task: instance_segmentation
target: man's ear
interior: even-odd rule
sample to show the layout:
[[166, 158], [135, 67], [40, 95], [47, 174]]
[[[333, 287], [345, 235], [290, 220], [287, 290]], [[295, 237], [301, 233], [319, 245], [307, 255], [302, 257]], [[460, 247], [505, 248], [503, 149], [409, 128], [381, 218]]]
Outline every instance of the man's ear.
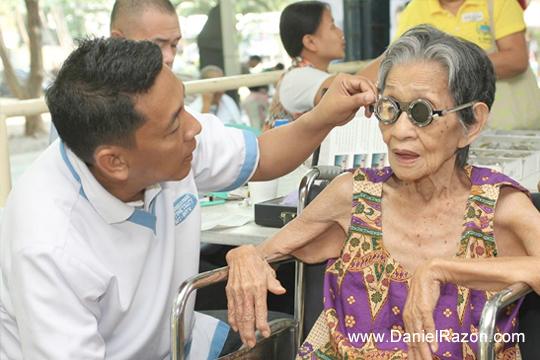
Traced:
[[464, 147], [471, 144], [478, 136], [484, 127], [488, 120], [489, 114], [489, 109], [487, 105], [483, 102], [479, 102], [473, 105], [473, 110], [476, 121], [476, 123], [468, 127], [468, 133], [464, 136], [460, 142], [460, 148]]
[[315, 39], [313, 35], [311, 34], [307, 34], [302, 38], [302, 42], [304, 49], [306, 49], [312, 52], [314, 52], [318, 50], [318, 48], [315, 42]]
[[128, 180], [130, 169], [129, 164], [125, 155], [126, 149], [118, 146], [106, 145], [102, 145], [97, 148], [94, 154], [95, 162], [95, 166], [99, 168], [105, 175], [112, 179], [122, 182]]
[[110, 33], [110, 37], [113, 38], [124, 38], [126, 37], [122, 31], [118, 29], [112, 29]]

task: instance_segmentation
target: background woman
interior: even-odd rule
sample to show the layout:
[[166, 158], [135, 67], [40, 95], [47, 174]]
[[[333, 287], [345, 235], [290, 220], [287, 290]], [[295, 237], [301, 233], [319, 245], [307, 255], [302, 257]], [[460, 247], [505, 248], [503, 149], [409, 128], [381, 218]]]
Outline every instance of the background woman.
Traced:
[[318, 104], [323, 94], [323, 89], [328, 88], [333, 81], [335, 77], [327, 72], [330, 61], [345, 58], [345, 43], [343, 31], [335, 24], [328, 4], [318, 1], [304, 1], [289, 5], [283, 10], [280, 20], [280, 36], [285, 49], [294, 62], [278, 82], [269, 111], [266, 128], [272, 128], [275, 120], [283, 119], [294, 120]]

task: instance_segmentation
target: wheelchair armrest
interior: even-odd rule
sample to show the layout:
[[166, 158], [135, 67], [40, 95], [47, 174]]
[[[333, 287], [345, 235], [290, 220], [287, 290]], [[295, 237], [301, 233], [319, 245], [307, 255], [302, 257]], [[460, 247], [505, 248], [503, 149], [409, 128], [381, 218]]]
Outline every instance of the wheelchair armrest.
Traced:
[[511, 304], [515, 301], [524, 296], [532, 291], [530, 286], [522, 282], [511, 285], [511, 286], [495, 294], [491, 299], [487, 301], [483, 309], [479, 326], [479, 355], [478, 360], [491, 360], [495, 359], [494, 352], [494, 336], [496, 319], [500, 309]]
[[[180, 287], [174, 301], [171, 316], [171, 334], [172, 360], [184, 360], [185, 356], [184, 352], [185, 348], [185, 321], [184, 317], [185, 313], [185, 308], [189, 298], [193, 291], [228, 279], [228, 267], [221, 268], [205, 272], [194, 276], [186, 280]], [[296, 259], [290, 255], [285, 256], [277, 256], [269, 257], [267, 260], [273, 267]]]

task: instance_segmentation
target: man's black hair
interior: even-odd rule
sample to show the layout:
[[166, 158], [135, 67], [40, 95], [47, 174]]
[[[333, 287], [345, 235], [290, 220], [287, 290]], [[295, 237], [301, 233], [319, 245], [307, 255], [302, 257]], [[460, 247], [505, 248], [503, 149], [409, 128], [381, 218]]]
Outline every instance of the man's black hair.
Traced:
[[137, 42], [120, 38], [98, 38], [83, 40], [77, 49], [73, 51], [64, 63], [51, 87], [47, 90], [45, 98], [51, 114], [52, 119], [61, 139], [77, 156], [88, 164], [94, 164], [94, 152], [99, 145], [117, 145], [129, 148], [136, 147], [135, 130], [145, 122], [144, 116], [134, 108], [136, 95], [146, 93], [153, 85], [163, 65], [161, 51], [158, 45], [148, 41]]

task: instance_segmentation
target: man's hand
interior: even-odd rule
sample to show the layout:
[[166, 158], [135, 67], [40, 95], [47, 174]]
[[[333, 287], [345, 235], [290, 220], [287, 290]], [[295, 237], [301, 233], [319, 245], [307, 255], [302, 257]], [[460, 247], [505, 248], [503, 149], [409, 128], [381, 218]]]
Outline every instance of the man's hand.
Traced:
[[[408, 346], [408, 356], [409, 360], [432, 360], [431, 351], [435, 352], [438, 348], [435, 325], [433, 315], [437, 303], [440, 296], [441, 276], [435, 268], [438, 259], [432, 259], [424, 262], [418, 266], [414, 273], [403, 313], [403, 318], [406, 332], [410, 335], [411, 342], [407, 344]], [[419, 334], [421, 338], [426, 338], [427, 334], [432, 334], [434, 340], [429, 344], [422, 341], [418, 342], [412, 341], [414, 339], [413, 334]]]
[[251, 348], [255, 347], [256, 341], [254, 327], [258, 329], [264, 337], [270, 337], [270, 328], [267, 321], [267, 290], [279, 296], [286, 292], [277, 279], [275, 272], [252, 245], [245, 245], [230, 251], [226, 257], [229, 267], [229, 279], [226, 288], [228, 303], [228, 321], [234, 331], [239, 331], [242, 342]]
[[369, 105], [374, 104], [378, 97], [378, 91], [375, 85], [371, 81], [366, 78], [341, 73], [337, 75], [332, 84], [317, 106], [312, 110], [313, 118], [329, 126], [336, 126], [343, 125], [352, 119], [360, 107], [365, 106], [365, 116], [370, 117]]

